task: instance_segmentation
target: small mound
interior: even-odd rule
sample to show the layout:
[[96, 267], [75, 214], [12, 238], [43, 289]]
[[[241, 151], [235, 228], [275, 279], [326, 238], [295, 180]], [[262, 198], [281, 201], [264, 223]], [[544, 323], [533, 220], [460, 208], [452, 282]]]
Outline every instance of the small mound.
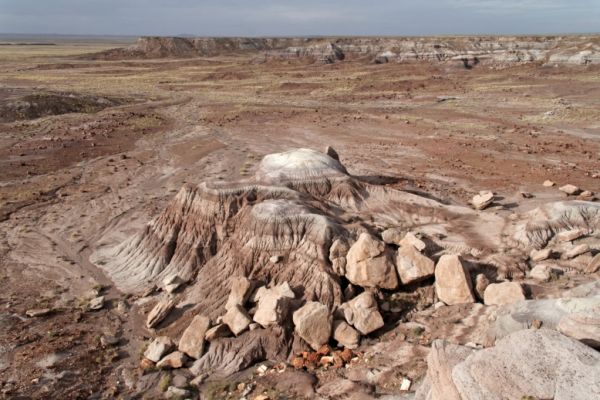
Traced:
[[96, 96], [81, 95], [73, 93], [42, 93], [40, 94], [32, 94], [8, 99], [0, 103], [0, 122], [12, 122], [22, 120], [29, 120], [48, 116], [59, 115], [70, 113], [92, 113], [97, 112], [109, 107], [113, 107], [124, 103], [119, 100]]

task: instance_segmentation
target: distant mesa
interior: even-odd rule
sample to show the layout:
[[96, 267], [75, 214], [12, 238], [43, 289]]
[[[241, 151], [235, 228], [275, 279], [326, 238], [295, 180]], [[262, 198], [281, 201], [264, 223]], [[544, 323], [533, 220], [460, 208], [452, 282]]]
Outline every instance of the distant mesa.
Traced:
[[126, 59], [180, 58], [209, 57], [242, 54], [256, 54], [259, 60], [289, 60], [298, 59], [328, 64], [346, 60], [361, 60], [378, 64], [394, 62], [413, 62], [420, 61], [456, 63], [470, 69], [480, 64], [506, 64], [525, 63], [584, 65], [600, 64], [600, 35], [584, 36], [505, 36], [457, 37], [368, 37], [252, 38], [236, 37], [226, 38], [142, 37], [132, 46], [110, 50], [85, 56], [86, 58], [111, 60]]

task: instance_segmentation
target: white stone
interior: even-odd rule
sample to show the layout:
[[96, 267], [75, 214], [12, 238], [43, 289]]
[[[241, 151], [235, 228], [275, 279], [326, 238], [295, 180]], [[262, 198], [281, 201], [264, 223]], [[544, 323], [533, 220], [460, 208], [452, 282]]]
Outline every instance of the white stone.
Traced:
[[406, 244], [397, 251], [396, 262], [397, 270], [402, 284], [408, 284], [426, 279], [433, 276], [435, 265], [433, 261], [419, 252], [417, 248], [409, 244]]
[[468, 303], [474, 303], [475, 299], [472, 292], [472, 287], [471, 278], [458, 255], [443, 255], [439, 260], [435, 269], [435, 287], [438, 298], [445, 303], [449, 305]]
[[516, 282], [500, 282], [502, 283], [489, 284], [484, 293], [484, 303], [487, 305], [498, 305], [511, 304], [516, 302], [526, 300], [523, 288], [521, 284]]

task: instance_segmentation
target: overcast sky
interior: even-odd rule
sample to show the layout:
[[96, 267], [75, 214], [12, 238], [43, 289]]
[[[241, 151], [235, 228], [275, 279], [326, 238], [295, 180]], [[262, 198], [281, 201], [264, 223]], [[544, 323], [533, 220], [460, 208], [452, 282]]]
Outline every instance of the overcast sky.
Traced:
[[362, 0], [100, 0], [0, 0], [0, 32], [7, 33], [109, 34], [120, 35], [166, 35], [189, 34], [204, 36], [378, 35], [409, 35], [505, 33], [514, 34], [600, 32], [600, 0]]

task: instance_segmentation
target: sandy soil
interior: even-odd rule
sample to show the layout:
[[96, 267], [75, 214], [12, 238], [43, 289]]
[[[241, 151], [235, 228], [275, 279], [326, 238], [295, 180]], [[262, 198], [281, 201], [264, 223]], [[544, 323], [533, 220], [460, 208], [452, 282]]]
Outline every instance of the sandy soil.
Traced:
[[[600, 189], [600, 67], [539, 67], [531, 64], [494, 70], [483, 66], [467, 70], [456, 64], [397, 64], [373, 65], [358, 61], [326, 65], [276, 61], [258, 63], [254, 56], [180, 60], [108, 61], [84, 61], [64, 43], [47, 53], [34, 46], [16, 53], [0, 48], [0, 103], [40, 92], [67, 93], [123, 99], [123, 104], [93, 113], [72, 113], [0, 124], [0, 376], [1, 395], [10, 398], [48, 398], [49, 393], [62, 398], [113, 398], [128, 392], [127, 373], [138, 364], [140, 351], [149, 334], [143, 327], [140, 306], [115, 289], [113, 283], [88, 258], [92, 250], [117, 243], [137, 231], [163, 208], [184, 183], [196, 183], [209, 179], [235, 179], [248, 175], [263, 155], [296, 147], [322, 148], [333, 145], [352, 174], [417, 193], [427, 193], [447, 203], [466, 204], [479, 190], [492, 189], [516, 209], [525, 209], [563, 196], [556, 188], [544, 188], [541, 183], [548, 178], [560, 185], [570, 183], [597, 193]], [[87, 299], [103, 293], [107, 305], [99, 311], [86, 311]], [[50, 316], [26, 318], [25, 311], [36, 308], [53, 308]], [[120, 346], [101, 345], [102, 336], [118, 336]], [[522, 199], [520, 191], [536, 194], [534, 199]]]

